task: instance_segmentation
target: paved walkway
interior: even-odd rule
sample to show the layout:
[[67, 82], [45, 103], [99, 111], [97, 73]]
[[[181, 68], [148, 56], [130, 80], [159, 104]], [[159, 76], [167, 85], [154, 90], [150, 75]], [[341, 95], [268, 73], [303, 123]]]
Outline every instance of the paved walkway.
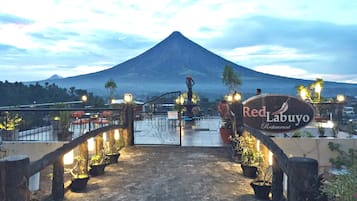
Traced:
[[229, 201], [233, 200], [240, 201], [256, 201], [249, 183], [251, 180], [242, 176], [240, 165], [229, 161], [229, 156], [226, 148], [209, 148], [165, 146], [150, 147], [146, 146], [135, 146], [123, 149], [118, 164], [111, 165], [106, 168], [105, 175], [98, 177], [92, 177], [89, 181], [86, 191], [82, 193], [75, 193], [68, 191], [65, 195], [65, 200], [70, 201], [159, 201], [193, 201], [212, 200]]

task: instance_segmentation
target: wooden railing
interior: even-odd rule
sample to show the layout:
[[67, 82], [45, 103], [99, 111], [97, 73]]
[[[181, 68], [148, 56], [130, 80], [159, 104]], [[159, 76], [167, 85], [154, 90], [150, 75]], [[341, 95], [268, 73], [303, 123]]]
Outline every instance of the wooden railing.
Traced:
[[284, 194], [284, 172], [288, 178], [287, 187], [287, 201], [306, 201], [313, 200], [318, 191], [318, 163], [315, 159], [303, 157], [288, 157], [280, 147], [274, 142], [270, 136], [268, 136], [260, 131], [243, 125], [243, 115], [242, 110], [244, 106], [240, 103], [233, 103], [231, 107], [235, 124], [233, 125], [234, 133], [242, 134], [245, 130], [248, 132], [258, 140], [273, 154], [272, 173], [272, 185], [271, 189], [273, 201], [280, 201], [285, 199]]
[[123, 124], [117, 124], [104, 126], [87, 132], [79, 137], [75, 138], [54, 151], [45, 155], [37, 161], [30, 162], [29, 157], [25, 155], [9, 156], [0, 160], [0, 201], [29, 201], [30, 199], [28, 188], [29, 177], [42, 170], [52, 164], [53, 164], [52, 195], [53, 200], [63, 200], [65, 191], [64, 188], [64, 171], [63, 156], [68, 152], [73, 149], [86, 143], [89, 138], [95, 137], [107, 131], [110, 135], [114, 135], [114, 129], [125, 129], [126, 131], [123, 137], [124, 139], [124, 146], [133, 145], [134, 140], [133, 129], [133, 124], [134, 118], [133, 107], [130, 105], [126, 105], [121, 113], [123, 121]]

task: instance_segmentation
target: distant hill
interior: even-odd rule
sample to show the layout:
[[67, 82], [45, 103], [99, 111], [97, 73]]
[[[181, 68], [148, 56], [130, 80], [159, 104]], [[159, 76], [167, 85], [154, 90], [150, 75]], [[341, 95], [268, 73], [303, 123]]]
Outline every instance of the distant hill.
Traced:
[[55, 74], [50, 77], [45, 80], [53, 80], [62, 79], [63, 77], [56, 74]]
[[[253, 95], [256, 88], [262, 88], [263, 93], [277, 93], [295, 95], [296, 92], [295, 87], [299, 84], [309, 85], [313, 82], [309, 80], [295, 79], [260, 73], [236, 64], [221, 57], [195, 43], [184, 36], [179, 32], [175, 31], [165, 39], [150, 49], [139, 55], [129, 60], [105, 70], [93, 73], [66, 78], [46, 80], [67, 88], [74, 86], [78, 88], [86, 89], [98, 94], [105, 94], [104, 84], [111, 78], [118, 84], [118, 94], [127, 92], [131, 92], [137, 97], [142, 97], [153, 94], [158, 94], [176, 90], [186, 91], [185, 79], [188, 75], [192, 76], [196, 84], [194, 85], [193, 90], [203, 96], [212, 98], [221, 97], [227, 92], [227, 88], [222, 83], [221, 76], [225, 65], [231, 65], [241, 76], [242, 84], [239, 90], [248, 96]], [[347, 95], [357, 95], [357, 85], [331, 82], [325, 82], [323, 95], [328, 96], [334, 96], [340, 93]]]

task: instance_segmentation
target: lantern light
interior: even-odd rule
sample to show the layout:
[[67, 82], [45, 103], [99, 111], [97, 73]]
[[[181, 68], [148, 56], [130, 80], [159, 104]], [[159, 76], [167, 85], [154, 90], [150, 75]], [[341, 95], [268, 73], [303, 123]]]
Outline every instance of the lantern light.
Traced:
[[107, 133], [105, 132], [103, 132], [102, 136], [103, 134], [103, 141], [106, 142], [107, 140]]
[[91, 138], [90, 138], [87, 140], [88, 144], [88, 151], [90, 152], [95, 151], [95, 141], [93, 137]]
[[115, 129], [114, 132], [114, 138], [115, 140], [119, 140], [120, 136], [119, 130], [117, 129]]
[[268, 161], [270, 166], [273, 165], [273, 154], [270, 150], [269, 152], [269, 156]]
[[340, 94], [338, 95], [337, 95], [336, 99], [338, 100], [336, 101], [340, 103], [345, 101], [345, 96], [341, 94]]
[[65, 165], [69, 165], [73, 164], [74, 160], [74, 151], [72, 150], [70, 151], [63, 156], [63, 164]]
[[129, 104], [133, 102], [133, 98], [132, 94], [128, 93], [125, 93], [124, 96], [124, 103]]

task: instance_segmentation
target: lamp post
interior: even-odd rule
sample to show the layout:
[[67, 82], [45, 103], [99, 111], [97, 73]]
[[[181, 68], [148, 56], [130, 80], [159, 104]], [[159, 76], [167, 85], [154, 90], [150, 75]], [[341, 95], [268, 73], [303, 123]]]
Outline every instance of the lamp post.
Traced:
[[182, 145], [182, 120], [181, 122], [182, 114], [182, 108], [185, 101], [184, 97], [180, 94], [175, 101], [179, 108], [178, 114], [179, 128], [179, 142], [181, 148]]
[[341, 94], [340, 94], [336, 96], [337, 106], [338, 107], [337, 110], [337, 119], [338, 125], [339, 125], [342, 119], [343, 107], [343, 105], [345, 101], [345, 96]]

